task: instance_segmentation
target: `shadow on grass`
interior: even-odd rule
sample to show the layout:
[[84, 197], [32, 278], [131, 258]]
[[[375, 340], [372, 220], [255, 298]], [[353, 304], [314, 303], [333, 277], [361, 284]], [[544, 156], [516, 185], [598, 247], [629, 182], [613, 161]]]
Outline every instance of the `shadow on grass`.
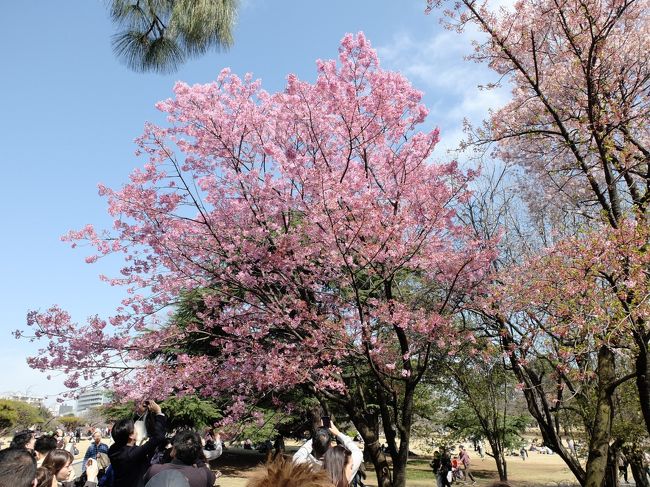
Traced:
[[[414, 459], [409, 459], [407, 470], [407, 480], [430, 480], [434, 486], [436, 481], [434, 473], [430, 466], [430, 460], [423, 458], [418, 458]], [[483, 469], [473, 466], [471, 472], [476, 481], [484, 485], [498, 480], [498, 476], [496, 476], [494, 471], [487, 469]], [[455, 481], [453, 485], [465, 485], [470, 486], [472, 481]]]
[[220, 457], [210, 462], [210, 466], [212, 470], [220, 470], [225, 477], [242, 477], [265, 463], [267, 459], [267, 454], [259, 452], [255, 450], [248, 450], [241, 448], [230, 447], [224, 451]]

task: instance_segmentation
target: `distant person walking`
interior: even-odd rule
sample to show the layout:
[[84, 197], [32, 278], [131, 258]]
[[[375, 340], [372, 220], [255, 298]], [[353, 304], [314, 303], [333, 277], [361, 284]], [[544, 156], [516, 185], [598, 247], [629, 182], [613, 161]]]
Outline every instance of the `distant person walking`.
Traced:
[[471, 479], [472, 485], [477, 484], [471, 472], [471, 461], [468, 453], [463, 445], [459, 445], [459, 459], [464, 468], [465, 479]]
[[628, 466], [628, 462], [626, 457], [623, 453], [619, 451], [618, 454], [617, 464], [618, 464], [619, 475], [623, 477], [626, 484], [629, 483], [628, 480], [628, 472], [627, 474]]
[[440, 484], [444, 487], [451, 487], [452, 473], [452, 467], [451, 458], [446, 448], [442, 448], [440, 459], [440, 464], [438, 472], [438, 477]]
[[274, 459], [277, 455], [281, 455], [284, 454], [285, 450], [285, 444], [284, 440], [283, 435], [279, 434], [276, 437], [273, 447], [274, 451], [273, 456]]
[[440, 475], [441, 459], [440, 452], [436, 450], [433, 455], [433, 459], [430, 463], [430, 465], [436, 478], [437, 487], [443, 487], [443, 481]]
[[477, 451], [481, 459], [484, 459], [484, 447], [481, 441], [479, 441], [477, 447]]
[[528, 454], [526, 448], [523, 446], [522, 446], [519, 453], [522, 460], [523, 461], [525, 461], [528, 456]]

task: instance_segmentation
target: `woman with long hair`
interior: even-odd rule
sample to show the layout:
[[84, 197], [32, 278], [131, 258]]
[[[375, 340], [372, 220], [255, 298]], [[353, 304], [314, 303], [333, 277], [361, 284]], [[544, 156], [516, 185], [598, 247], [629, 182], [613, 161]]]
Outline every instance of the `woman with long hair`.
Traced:
[[57, 485], [56, 480], [54, 476], [50, 470], [42, 466], [37, 468], [36, 473], [36, 487], [56, 487]]
[[[43, 465], [37, 469], [37, 475], [38, 487], [55, 487], [59, 486], [66, 487], [72, 487], [74, 484], [74, 471], [72, 465], [74, 458], [71, 453], [63, 449], [55, 449], [48, 453], [43, 462]], [[83, 487], [96, 487], [98, 480], [98, 465], [96, 459], [88, 459], [86, 462], [86, 481]], [[49, 472], [41, 472], [42, 468]], [[48, 477], [50, 483], [48, 484]]]
[[71, 466], [74, 459], [73, 455], [65, 449], [55, 449], [48, 453], [43, 462], [42, 466], [48, 469], [56, 479], [57, 482], [61, 483], [70, 481], [73, 477], [75, 475]]
[[325, 470], [335, 487], [348, 487], [353, 477], [352, 469], [353, 471], [352, 453], [343, 446], [338, 445], [328, 449], [323, 458], [323, 469]]

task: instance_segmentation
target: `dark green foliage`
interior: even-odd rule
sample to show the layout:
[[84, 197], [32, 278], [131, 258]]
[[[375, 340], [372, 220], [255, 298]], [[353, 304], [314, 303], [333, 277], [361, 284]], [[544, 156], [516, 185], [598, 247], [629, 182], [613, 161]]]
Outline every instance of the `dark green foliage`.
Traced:
[[70, 429], [75, 429], [87, 423], [85, 418], [78, 417], [71, 415], [67, 415], [59, 418], [55, 420], [67, 430]]
[[[222, 417], [221, 411], [217, 406], [214, 401], [200, 398], [195, 396], [184, 396], [182, 397], [175, 397], [165, 400], [160, 404], [163, 411], [167, 417], [167, 424], [170, 429], [183, 428], [191, 428], [200, 429], [207, 426], [211, 426]], [[116, 403], [104, 406], [101, 410], [102, 416], [108, 421], [116, 421], [122, 419], [132, 419], [136, 413], [134, 401], [123, 403]]]
[[123, 419], [132, 419], [135, 413], [135, 405], [133, 401], [125, 403], [114, 403], [98, 407], [99, 412], [106, 421], [114, 422]]
[[51, 416], [48, 411], [44, 408], [32, 405], [25, 402], [6, 399], [0, 399], [0, 433], [6, 432], [13, 429], [21, 429], [28, 428], [34, 425], [45, 423]]
[[8, 429], [18, 422], [18, 412], [15, 407], [11, 404], [13, 401], [4, 400], [0, 400], [0, 429]]
[[168, 425], [171, 429], [182, 428], [191, 428], [200, 429], [207, 426], [211, 426], [222, 417], [221, 411], [217, 407], [213, 401], [199, 398], [195, 396], [182, 396], [168, 399], [162, 402], [161, 406], [168, 418]]
[[[446, 427], [453, 431], [455, 439], [459, 440], [470, 439], [478, 439], [486, 437], [485, 431], [474, 410], [466, 402], [460, 402], [455, 409], [450, 412], [446, 423]], [[517, 449], [521, 447], [523, 441], [521, 436], [525, 429], [532, 422], [529, 414], [508, 414], [504, 417], [501, 417], [494, 421], [495, 428], [492, 434], [497, 437], [502, 439], [502, 446], [506, 449]]]
[[112, 45], [115, 53], [131, 70], [144, 72], [149, 71], [168, 73], [176, 71], [180, 65], [189, 58], [203, 54], [211, 48], [226, 48], [233, 44], [233, 32], [238, 4], [237, 0], [111, 0], [109, 4], [110, 15], [114, 22], [120, 29], [113, 37]]

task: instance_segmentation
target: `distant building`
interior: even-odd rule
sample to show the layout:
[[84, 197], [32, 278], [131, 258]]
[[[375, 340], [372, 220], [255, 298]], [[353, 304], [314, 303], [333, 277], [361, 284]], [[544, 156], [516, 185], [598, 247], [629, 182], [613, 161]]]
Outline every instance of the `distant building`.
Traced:
[[80, 394], [77, 400], [76, 409], [76, 414], [82, 414], [90, 409], [110, 402], [110, 399], [108, 395], [108, 391], [101, 389], [92, 389], [84, 392]]
[[42, 406], [45, 399], [44, 397], [40, 397], [24, 395], [16, 394], [5, 394], [0, 397], [2, 398], [11, 400], [24, 402], [38, 407]]
[[61, 404], [58, 409], [58, 416], [65, 416], [63, 415], [74, 413], [74, 409], [73, 405]]

